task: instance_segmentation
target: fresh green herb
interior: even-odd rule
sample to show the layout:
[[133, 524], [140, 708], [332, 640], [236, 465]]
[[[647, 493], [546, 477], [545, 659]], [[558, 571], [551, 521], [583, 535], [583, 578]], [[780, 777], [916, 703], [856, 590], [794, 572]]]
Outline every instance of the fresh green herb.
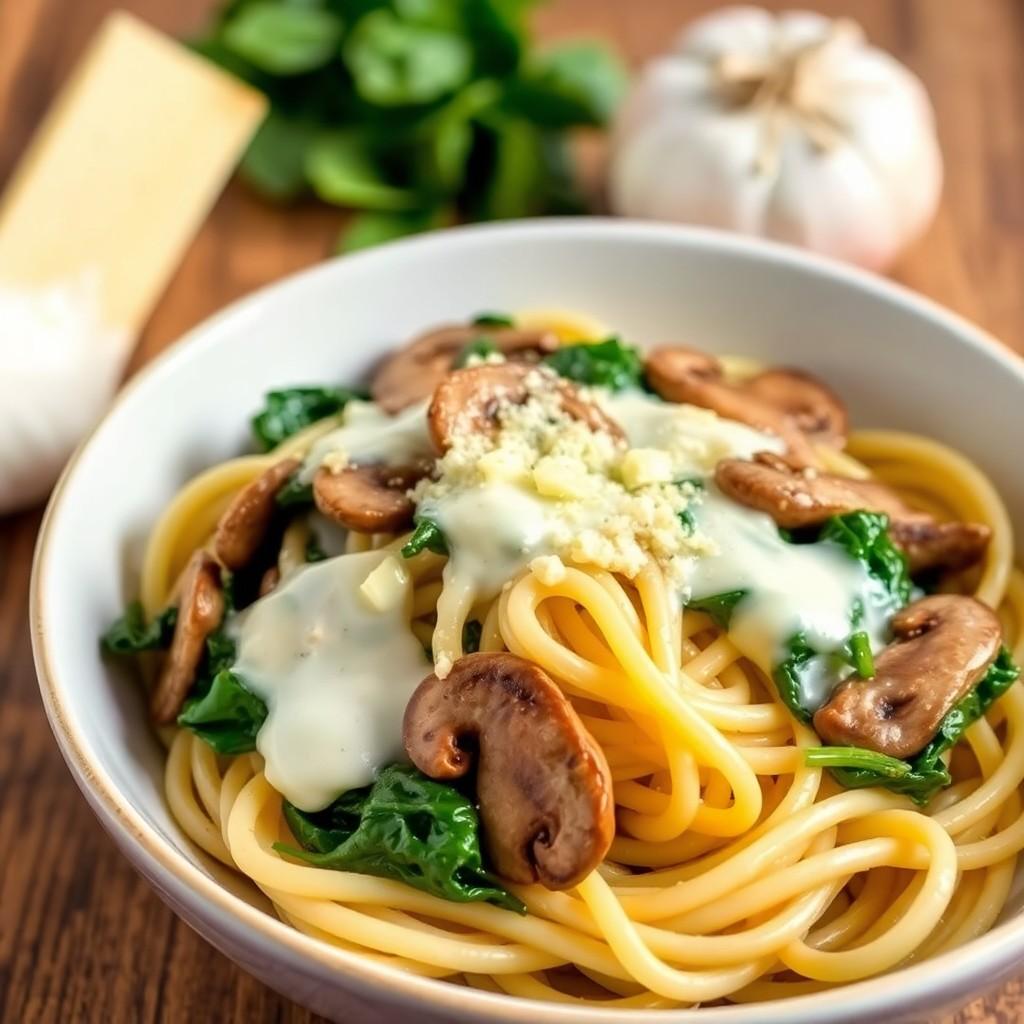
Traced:
[[439, 525], [430, 519], [423, 517], [418, 517], [415, 529], [409, 540], [401, 549], [402, 558], [411, 558], [418, 554], [425, 549], [437, 554], [445, 555], [449, 553], [447, 540]]
[[881, 780], [903, 779], [911, 772], [911, 765], [906, 761], [863, 748], [845, 746], [809, 747], [805, 753], [805, 763], [809, 766], [852, 770], [870, 772]]
[[352, 252], [406, 236], [446, 226], [453, 222], [450, 213], [445, 207], [434, 209], [403, 211], [386, 211], [366, 210], [353, 214], [339, 242], [338, 252]]
[[462, 646], [464, 654], [475, 653], [479, 651], [482, 637], [482, 624], [477, 620], [468, 620], [464, 625], [462, 633]]
[[926, 804], [938, 790], [950, 784], [951, 776], [941, 756], [956, 744], [970, 725], [983, 716], [1020, 675], [1020, 669], [1014, 662], [1009, 651], [1004, 647], [975, 688], [945, 716], [935, 736], [924, 749], [906, 762], [860, 748], [832, 747], [810, 748], [806, 753], [807, 763], [828, 766], [839, 782], [847, 788], [882, 787], [907, 795], [920, 805]]
[[312, 71], [322, 67], [332, 59], [341, 37], [342, 23], [334, 14], [311, 5], [268, 2], [258, 2], [245, 5], [223, 26], [222, 43], [233, 53], [258, 69], [273, 75], [289, 76]]
[[816, 658], [827, 657], [814, 650], [808, 643], [805, 633], [801, 632], [794, 635], [787, 644], [788, 656], [773, 670], [773, 679], [780, 697], [795, 717], [802, 722], [809, 722], [812, 716], [802, 699], [805, 690], [804, 681], [813, 668], [812, 663]]
[[458, 902], [484, 901], [523, 914], [527, 909], [483, 868], [477, 815], [470, 801], [455, 789], [429, 779], [408, 765], [393, 765], [380, 772], [373, 785], [348, 792], [323, 811], [304, 812], [285, 801], [284, 816], [301, 849], [278, 843], [275, 850], [321, 867], [395, 879], [443, 899]]
[[252, 418], [251, 424], [254, 437], [261, 450], [268, 451], [305, 428], [322, 419], [340, 412], [350, 400], [358, 396], [348, 389], [315, 387], [297, 387], [281, 390], [271, 391], [265, 397], [264, 408]]
[[147, 623], [141, 602], [133, 601], [127, 605], [122, 616], [115, 621], [101, 638], [102, 648], [109, 653], [120, 656], [136, 654], [145, 651], [165, 649], [170, 646], [177, 618], [177, 608], [173, 606], [167, 608], [151, 621]]
[[483, 359], [498, 352], [498, 346], [487, 337], [481, 336], [469, 342], [461, 349], [453, 363], [453, 367], [457, 369], [465, 367], [470, 360], [475, 357]]
[[352, 220], [341, 241], [346, 251], [464, 218], [518, 217], [584, 208], [567, 160], [567, 133], [576, 127], [606, 124], [623, 90], [626, 78], [618, 61], [598, 44], [575, 42], [535, 53], [525, 21], [531, 0], [225, 0], [206, 38], [194, 44], [197, 51], [268, 95], [271, 112], [242, 162], [242, 176], [270, 198], [287, 202], [311, 190], [327, 202], [366, 212]]
[[515, 322], [513, 318], [506, 314], [491, 312], [482, 312], [473, 317], [471, 323], [475, 326], [509, 328], [514, 328]]
[[255, 749], [257, 735], [267, 716], [267, 707], [260, 698], [245, 688], [237, 674], [225, 668], [216, 672], [203, 692], [187, 700], [178, 718], [178, 724], [189, 729], [211, 746], [217, 753], [225, 755], [241, 754]]
[[696, 520], [691, 510], [688, 508], [679, 512], [677, 515], [681, 527], [685, 536], [689, 537], [693, 535], [696, 529]]
[[603, 125], [610, 118], [626, 83], [622, 68], [605, 47], [592, 42], [578, 41], [539, 55], [528, 63], [510, 91], [507, 107], [536, 124], [552, 128], [565, 128], [576, 124]]
[[302, 483], [299, 478], [299, 474], [295, 473], [276, 494], [275, 501], [278, 506], [286, 508], [312, 505], [314, 500], [313, 496], [312, 485], [307, 483]]
[[621, 343], [618, 338], [613, 337], [598, 343], [586, 343], [563, 346], [545, 358], [544, 362], [562, 376], [592, 386], [599, 386], [614, 391], [642, 387], [643, 361], [638, 349]]
[[850, 663], [859, 677], [864, 680], [874, 678], [874, 661], [868, 634], [864, 631], [857, 631], [850, 636], [846, 645], [846, 652]]
[[310, 533], [305, 545], [304, 556], [306, 563], [314, 563], [326, 560], [327, 556], [319, 540], [315, 534]]
[[724, 629], [728, 628], [735, 607], [748, 593], [744, 588], [689, 601], [688, 608], [704, 612], [709, 615], [718, 626]]
[[819, 535], [819, 542], [831, 541], [840, 545], [853, 557], [864, 564], [868, 572], [881, 586], [894, 610], [907, 605], [913, 590], [905, 556], [892, 542], [888, 534], [888, 517], [878, 513], [859, 511], [828, 519]]

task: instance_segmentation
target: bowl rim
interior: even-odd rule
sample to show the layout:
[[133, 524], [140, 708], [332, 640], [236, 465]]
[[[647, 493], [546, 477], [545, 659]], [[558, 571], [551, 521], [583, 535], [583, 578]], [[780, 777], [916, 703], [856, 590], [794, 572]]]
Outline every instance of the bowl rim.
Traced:
[[[452, 228], [386, 244], [361, 253], [329, 259], [254, 290], [200, 322], [151, 360], [123, 386], [108, 410], [73, 454], [56, 484], [40, 526], [31, 574], [29, 613], [34, 662], [45, 712], [66, 763], [88, 803], [129, 859], [160, 890], [186, 906], [204, 904], [220, 912], [223, 922], [245, 927], [243, 942], [259, 945], [307, 972], [319, 969], [343, 976], [350, 987], [370, 999], [384, 987], [393, 1001], [448, 1013], [451, 1018], [520, 1021], [525, 1000], [404, 972], [308, 936], [231, 892], [158, 832], [120, 792], [65, 703], [66, 682], [57, 677], [51, 653], [43, 578], [47, 577], [55, 525], [69, 482], [95, 437], [135, 391], [153, 385], [176, 363], [201, 358], [206, 348], [217, 345], [222, 327], [301, 283], [344, 272], [350, 266], [386, 265], [394, 253], [514, 239], [649, 242], [757, 259], [835, 281], [936, 324], [957, 337], [958, 342], [993, 357], [1024, 386], [1024, 360], [985, 331], [928, 298], [874, 274], [790, 246], [713, 229], [603, 217], [538, 219]], [[763, 1003], [692, 1009], [626, 1011], [529, 1000], [529, 1015], [541, 1024], [615, 1020], [627, 1024], [720, 1022], [726, 1024], [813, 1022], [838, 1009], [836, 992], [853, 1017], [911, 1009], [926, 997], [931, 1005], [979, 988], [1024, 955], [1024, 917], [1023, 913], [954, 950], [901, 969], [820, 992]]]

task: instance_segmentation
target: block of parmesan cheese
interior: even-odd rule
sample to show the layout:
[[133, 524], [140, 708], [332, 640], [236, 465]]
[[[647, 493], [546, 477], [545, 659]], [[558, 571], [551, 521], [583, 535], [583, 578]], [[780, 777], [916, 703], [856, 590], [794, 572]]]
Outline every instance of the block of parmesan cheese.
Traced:
[[0, 283], [38, 288], [87, 276], [97, 281], [102, 320], [130, 340], [141, 327], [265, 113], [265, 97], [131, 16], [118, 12], [107, 19], [51, 108], [0, 201]]

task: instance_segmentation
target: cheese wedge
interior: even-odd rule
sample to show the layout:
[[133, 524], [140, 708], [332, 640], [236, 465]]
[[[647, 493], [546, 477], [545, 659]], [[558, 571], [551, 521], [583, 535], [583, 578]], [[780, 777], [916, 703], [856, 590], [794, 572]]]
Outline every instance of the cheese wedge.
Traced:
[[109, 15], [49, 112], [0, 202], [0, 283], [38, 288], [87, 276], [99, 280], [101, 318], [131, 340], [143, 324], [266, 111], [264, 96], [126, 13]]

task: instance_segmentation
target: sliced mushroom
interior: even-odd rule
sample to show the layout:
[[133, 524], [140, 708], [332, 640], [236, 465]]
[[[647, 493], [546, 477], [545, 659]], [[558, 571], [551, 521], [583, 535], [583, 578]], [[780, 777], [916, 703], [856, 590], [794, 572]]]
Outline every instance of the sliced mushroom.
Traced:
[[891, 517], [889, 530], [892, 540], [906, 555], [911, 572], [921, 572], [933, 569], [956, 571], [973, 565], [984, 556], [992, 536], [991, 528], [984, 524], [957, 521], [939, 522], [929, 517], [919, 515], [913, 518]]
[[375, 401], [389, 413], [394, 413], [430, 396], [451, 369], [456, 358], [466, 345], [479, 338], [487, 338], [510, 360], [534, 361], [544, 354], [554, 351], [559, 345], [558, 336], [551, 330], [465, 324], [444, 325], [426, 333], [392, 355], [378, 370], [371, 385], [371, 392]]
[[337, 472], [321, 466], [313, 479], [313, 496], [317, 508], [324, 515], [350, 529], [365, 533], [399, 532], [412, 525], [415, 507], [407, 492], [430, 471], [426, 465], [407, 465], [393, 466], [377, 464], [348, 466]]
[[[449, 449], [458, 435], [492, 433], [497, 427], [499, 413], [503, 405], [522, 405], [531, 397], [530, 376], [541, 371], [527, 365], [507, 363], [466, 368], [449, 373], [441, 382], [428, 409], [428, 426], [435, 448], [442, 453]], [[592, 430], [606, 432], [619, 442], [626, 440], [621, 427], [604, 413], [598, 405], [583, 398], [569, 382], [548, 374], [542, 386], [548, 388], [568, 416], [584, 423]]]
[[276, 510], [275, 499], [277, 494], [300, 465], [299, 459], [289, 458], [276, 463], [236, 494], [217, 523], [213, 544], [214, 553], [225, 567], [234, 571], [242, 569], [252, 560], [266, 537]]
[[274, 565], [265, 570], [260, 581], [258, 593], [258, 597], [264, 597], [271, 593], [279, 584], [281, 579], [281, 573], [278, 566]]
[[790, 368], [773, 368], [760, 373], [743, 382], [742, 388], [756, 397], [763, 399], [790, 416], [795, 426], [813, 441], [841, 449], [845, 447], [848, 433], [848, 419], [845, 406], [839, 397], [824, 383], [806, 372]]
[[660, 347], [649, 354], [646, 361], [646, 378], [657, 395], [668, 401], [691, 404], [710, 409], [721, 416], [776, 435], [786, 444], [789, 457], [803, 465], [817, 465], [817, 458], [809, 441], [788, 412], [743, 386], [725, 382], [720, 362], [710, 355], [683, 347]]
[[463, 777], [477, 761], [476, 788], [488, 851], [499, 875], [523, 884], [538, 881], [549, 889], [569, 889], [600, 865], [614, 836], [614, 819], [611, 776], [605, 757], [555, 683], [537, 665], [508, 653], [476, 653], [459, 658], [445, 681], [430, 674], [413, 694], [405, 712], [403, 732], [405, 747], [413, 763], [427, 775], [441, 780]]
[[882, 482], [846, 478], [796, 466], [770, 453], [758, 453], [752, 461], [729, 459], [719, 461], [715, 471], [715, 481], [722, 492], [737, 502], [768, 513], [781, 528], [797, 529], [820, 524], [832, 516], [862, 510], [883, 513], [890, 518], [890, 537], [906, 556], [912, 574], [932, 568], [961, 569], [982, 557], [991, 537], [991, 528], [982, 524], [958, 522], [939, 522], [930, 515], [912, 508]]
[[875, 660], [875, 675], [870, 681], [854, 677], [843, 682], [813, 718], [817, 733], [830, 744], [864, 747], [899, 759], [915, 755], [933, 738], [946, 714], [973, 688], [999, 653], [1001, 641], [1000, 621], [992, 610], [974, 598], [957, 595], [932, 595], [910, 605], [895, 615], [891, 624], [896, 639]]
[[169, 724], [175, 720], [193, 683], [204, 652], [206, 637], [219, 626], [225, 610], [218, 563], [205, 551], [199, 550], [194, 553], [183, 574], [179, 588], [177, 618], [172, 641], [151, 699], [150, 710], [152, 719], [159, 724]]

